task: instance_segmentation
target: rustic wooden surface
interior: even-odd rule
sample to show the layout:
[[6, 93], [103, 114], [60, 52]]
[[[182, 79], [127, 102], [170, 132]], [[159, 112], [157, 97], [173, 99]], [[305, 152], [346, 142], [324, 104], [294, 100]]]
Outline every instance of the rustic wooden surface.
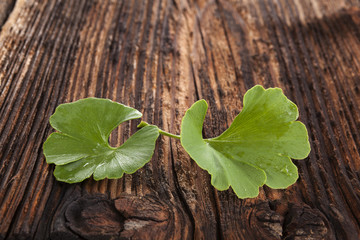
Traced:
[[[360, 7], [358, 0], [197, 0], [141, 0], [137, 1], [93, 0], [64, 1], [60, 0], [17, 0], [0, 2], [0, 25], [3, 21], [0, 36], [0, 239], [260, 239], [360, 239]], [[241, 109], [244, 92], [256, 84], [261, 84], [267, 87], [281, 87], [287, 96], [299, 106], [300, 118], [308, 128], [312, 149], [308, 158], [303, 161], [296, 161], [300, 177], [296, 184], [285, 190], [274, 190], [264, 187], [256, 199], [239, 200], [231, 190], [220, 192], [211, 187], [209, 175], [195, 164], [184, 151], [177, 140], [161, 137], [158, 141], [154, 157], [145, 167], [136, 173], [118, 180], [90, 181], [72, 185], [56, 182], [52, 174], [53, 167], [46, 164], [41, 146], [52, 130], [47, 121], [58, 104], [90, 96], [109, 98], [136, 108], [144, 113], [144, 119], [174, 133], [179, 133], [180, 120], [187, 108], [198, 99], [205, 98], [210, 104], [204, 132], [206, 137], [216, 136], [226, 128]], [[111, 137], [111, 145], [120, 145], [136, 128], [137, 121], [117, 128]]]

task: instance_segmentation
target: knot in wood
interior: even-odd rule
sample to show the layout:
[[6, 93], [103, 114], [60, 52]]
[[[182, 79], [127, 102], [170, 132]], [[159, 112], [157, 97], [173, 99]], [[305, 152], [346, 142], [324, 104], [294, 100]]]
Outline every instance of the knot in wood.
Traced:
[[72, 232], [81, 237], [87, 239], [114, 239], [114, 236], [120, 236], [121, 231], [124, 229], [124, 223], [125, 219], [116, 209], [112, 200], [107, 199], [104, 195], [96, 195], [94, 196], [84, 196], [70, 203], [65, 212], [66, 224], [72, 231]]
[[306, 205], [292, 205], [286, 217], [284, 225], [284, 235], [285, 239], [306, 239], [310, 240], [315, 239], [332, 239], [331, 236], [333, 236], [329, 227], [329, 223], [325, 216], [317, 209], [314, 209]]
[[78, 197], [69, 201], [71, 201], [64, 209], [57, 220], [51, 236], [52, 239], [110, 239], [167, 239], [173, 232], [175, 227], [173, 219], [173, 213], [170, 207], [163, 202], [158, 197], [150, 195], [141, 196], [129, 195], [123, 195], [117, 199], [113, 200], [104, 195], [87, 195]]

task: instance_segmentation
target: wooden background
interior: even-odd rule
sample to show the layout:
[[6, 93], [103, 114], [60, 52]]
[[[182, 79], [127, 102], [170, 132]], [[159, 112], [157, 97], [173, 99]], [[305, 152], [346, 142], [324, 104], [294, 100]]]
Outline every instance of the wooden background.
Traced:
[[[360, 4], [358, 0], [149, 0], [127, 1], [105, 0], [5, 0], [0, 2], [0, 178], [0, 239], [270, 239], [360, 239], [360, 232]], [[296, 184], [285, 190], [272, 190], [266, 187], [261, 188], [258, 198], [239, 200], [231, 189], [220, 192], [211, 187], [209, 174], [197, 166], [181, 147], [179, 141], [163, 137], [159, 138], [153, 159], [141, 171], [118, 180], [94, 181], [90, 179], [82, 183], [71, 185], [57, 182], [52, 175], [53, 167], [46, 164], [42, 151], [42, 144], [52, 130], [47, 121], [58, 104], [92, 96], [107, 98], [129, 105], [143, 112], [145, 120], [178, 135], [181, 118], [187, 108], [198, 99], [206, 99], [210, 106], [205, 123], [204, 137], [213, 137], [224, 131], [241, 109], [244, 92], [256, 84], [261, 84], [265, 87], [281, 87], [287, 96], [298, 105], [301, 119], [308, 128], [312, 150], [307, 159], [295, 162], [299, 169], [300, 177]], [[118, 127], [111, 137], [111, 145], [120, 145], [136, 128], [137, 121]]]

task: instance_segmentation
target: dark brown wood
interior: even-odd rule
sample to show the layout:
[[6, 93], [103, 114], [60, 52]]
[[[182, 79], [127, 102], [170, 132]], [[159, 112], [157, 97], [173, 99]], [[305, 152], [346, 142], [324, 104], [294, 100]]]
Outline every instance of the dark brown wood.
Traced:
[[8, 17], [14, 6], [15, 2], [15, 0], [2, 0], [0, 3], [0, 30], [1, 28], [1, 27], [4, 23]]
[[[0, 10], [0, 23], [6, 19], [0, 34], [0, 239], [360, 239], [360, 3], [356, 0], [219, 0], [215, 1], [157, 0], [124, 1], [104, 0], [50, 1], [40, 0], [18, 0], [12, 10], [13, 1], [4, 1], [6, 6]], [[213, 137], [225, 130], [242, 107], [244, 92], [256, 84], [268, 87], [279, 87], [299, 106], [300, 118], [308, 128], [312, 150], [307, 159], [295, 162], [299, 169], [299, 181], [285, 190], [274, 190], [264, 187], [260, 189], [260, 195], [254, 199], [239, 200], [231, 189], [221, 192], [211, 187], [210, 176], [190, 159], [177, 140], [160, 137], [152, 161], [136, 173], [117, 180], [105, 180], [97, 182], [91, 179], [73, 185], [57, 182], [52, 175], [53, 167], [46, 164], [42, 151], [42, 144], [52, 130], [47, 121], [59, 104], [91, 96], [108, 98], [136, 108], [145, 114], [143, 119], [173, 133], [179, 134], [182, 115], [198, 99], [205, 98], [209, 104], [209, 111], [205, 121], [204, 136]], [[115, 146], [120, 144], [136, 131], [137, 120], [119, 127], [112, 133], [110, 143]]]

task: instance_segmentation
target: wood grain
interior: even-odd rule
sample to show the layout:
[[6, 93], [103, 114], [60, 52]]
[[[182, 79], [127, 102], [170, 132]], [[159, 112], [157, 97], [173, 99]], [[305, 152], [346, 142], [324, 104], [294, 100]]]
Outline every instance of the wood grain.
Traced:
[[1, 28], [1, 27], [4, 23], [8, 17], [14, 6], [15, 2], [15, 0], [2, 0], [0, 3], [0, 30]]
[[[0, 23], [7, 18], [0, 33], [0, 239], [360, 239], [360, 3], [356, 0], [256, 0], [196, 0], [140, 0], [136, 1], [94, 0], [62, 1], [18, 0], [10, 14], [1, 7]], [[220, 193], [210, 185], [210, 176], [190, 159], [177, 140], [162, 137], [158, 140], [155, 153], [150, 163], [136, 173], [117, 180], [105, 180], [97, 182], [91, 179], [72, 185], [57, 182], [52, 175], [53, 167], [46, 164], [42, 151], [42, 144], [52, 130], [47, 121], [59, 104], [91, 96], [108, 98], [136, 108], [144, 114], [144, 120], [157, 125], [167, 131], [179, 134], [182, 115], [198, 99], [206, 99], [210, 105], [204, 129], [204, 137], [213, 137], [225, 130], [241, 109], [244, 92], [256, 84], [268, 87], [281, 87], [286, 95], [299, 106], [300, 119], [308, 128], [312, 151], [307, 159], [295, 162], [299, 169], [299, 179], [296, 184], [285, 190], [260, 189], [260, 195], [254, 199], [239, 200], [231, 189]], [[114, 146], [120, 145], [136, 130], [137, 120], [119, 127], [111, 134], [110, 143]], [[6, 9], [10, 9], [14, 1], [6, 1]]]

